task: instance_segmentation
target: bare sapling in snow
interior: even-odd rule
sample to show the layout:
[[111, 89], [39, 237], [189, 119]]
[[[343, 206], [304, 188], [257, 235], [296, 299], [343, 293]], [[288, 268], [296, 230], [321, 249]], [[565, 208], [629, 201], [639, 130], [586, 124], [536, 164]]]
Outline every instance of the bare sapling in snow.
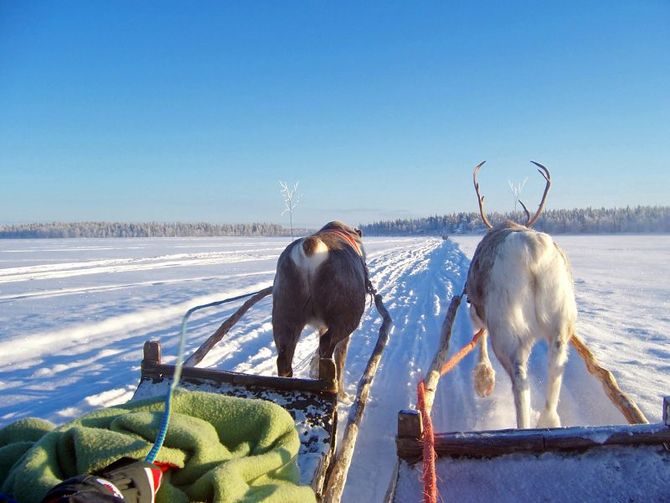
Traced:
[[358, 326], [365, 307], [368, 278], [360, 230], [351, 228], [340, 222], [335, 221], [327, 224], [315, 234], [293, 241], [280, 255], [274, 280], [272, 316], [273, 335], [278, 354], [277, 361], [278, 375], [291, 377], [293, 373], [292, 364], [295, 348], [302, 331], [307, 324], [319, 330], [319, 346], [318, 351], [320, 358], [332, 358], [334, 353], [339, 383], [340, 396], [344, 398], [343, 383], [343, 371], [350, 335]]
[[490, 334], [493, 351], [511, 379], [516, 410], [517, 428], [530, 428], [530, 395], [527, 367], [529, 356], [536, 341], [544, 338], [548, 343], [548, 368], [546, 402], [538, 422], [538, 427], [559, 427], [560, 423], [557, 408], [569, 342], [574, 333], [577, 313], [571, 270], [566, 256], [549, 235], [531, 229], [542, 213], [551, 184], [550, 172], [541, 164], [533, 162], [547, 182], [539, 208], [532, 217], [522, 202], [527, 217], [524, 225], [509, 221], [492, 226], [484, 211], [484, 197], [480, 195], [477, 174], [484, 162], [474, 167], [473, 180], [482, 220], [489, 230], [477, 247], [468, 272], [466, 291], [470, 305], [470, 314], [475, 330], [485, 329], [480, 341], [480, 351], [478, 363], [474, 370], [475, 389], [480, 396], [487, 396], [493, 391], [495, 376], [487, 351], [487, 335]]
[[290, 235], [292, 239], [294, 238], [293, 229], [293, 213], [299, 202], [300, 196], [297, 192], [299, 182], [297, 182], [291, 187], [285, 182], [279, 180], [280, 187], [280, 191], [284, 201], [284, 209], [281, 214], [283, 215], [287, 213], [289, 214], [290, 228]]
[[515, 183], [508, 179], [508, 184], [514, 200], [514, 212], [516, 213], [518, 209], [518, 204], [519, 206], [521, 192], [522, 192], [528, 179], [529, 178], [525, 178], [522, 182]]

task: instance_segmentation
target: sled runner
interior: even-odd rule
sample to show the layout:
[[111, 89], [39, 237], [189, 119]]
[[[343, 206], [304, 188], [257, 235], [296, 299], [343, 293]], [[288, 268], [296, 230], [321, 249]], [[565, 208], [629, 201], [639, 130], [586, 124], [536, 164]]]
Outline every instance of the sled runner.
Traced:
[[[256, 375], [194, 367], [215, 344], [219, 342], [251, 306], [273, 292], [271, 287], [254, 294], [196, 351], [186, 359], [179, 381], [179, 388], [202, 391], [238, 397], [268, 400], [284, 408], [294, 419], [301, 443], [298, 455], [298, 464], [301, 472], [300, 483], [311, 486], [321, 501], [338, 502], [341, 496], [368, 394], [391, 328], [391, 320], [378, 294], [374, 295], [375, 305], [383, 319], [376, 346], [361, 378], [340, 447], [336, 450], [338, 392], [335, 365], [333, 359], [321, 359], [319, 363], [319, 374], [317, 379], [305, 379]], [[174, 378], [176, 366], [162, 363], [160, 344], [156, 341], [147, 341], [144, 346], [140, 381], [133, 398], [140, 399], [166, 395]], [[240, 299], [238, 298], [222, 300], [218, 304]]]

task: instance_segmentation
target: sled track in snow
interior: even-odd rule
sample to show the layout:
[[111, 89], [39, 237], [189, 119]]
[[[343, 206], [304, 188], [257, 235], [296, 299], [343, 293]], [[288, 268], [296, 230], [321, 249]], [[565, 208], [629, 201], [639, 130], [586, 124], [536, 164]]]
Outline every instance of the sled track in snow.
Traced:
[[[414, 247], [372, 259], [369, 264], [373, 283], [377, 284], [394, 323], [394, 328], [371, 391], [371, 401], [362, 424], [356, 452], [374, 453], [375, 462], [370, 464], [370, 456], [354, 456], [343, 501], [378, 501], [388, 486], [395, 461], [395, 437], [397, 412], [415, 402], [416, 384], [430, 363], [437, 345], [444, 309], [453, 293], [462, 289], [464, 279], [461, 254], [453, 244], [439, 240], [429, 240]], [[352, 340], [347, 372], [354, 376], [359, 375], [369, 353], [366, 349], [373, 345], [378, 324], [375, 313], [367, 313], [356, 339]]]
[[254, 253], [232, 252], [189, 253], [147, 258], [135, 258], [79, 262], [50, 264], [0, 269], [0, 284], [28, 281], [62, 279], [88, 275], [149, 271], [163, 268], [190, 267], [208, 265], [218, 265], [245, 262], [251, 262], [266, 259], [273, 259], [281, 252], [280, 248], [255, 249]]

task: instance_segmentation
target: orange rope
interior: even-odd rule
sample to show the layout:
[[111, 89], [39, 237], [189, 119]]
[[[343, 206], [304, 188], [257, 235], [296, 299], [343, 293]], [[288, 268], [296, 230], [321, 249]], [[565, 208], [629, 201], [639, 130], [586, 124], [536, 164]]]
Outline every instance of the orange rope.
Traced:
[[425, 384], [423, 380], [418, 384], [417, 392], [418, 396], [418, 407], [421, 413], [424, 431], [423, 434], [423, 471], [424, 493], [424, 503], [437, 503], [437, 489], [435, 464], [434, 435], [431, 418], [427, 411], [425, 401]]
[[445, 363], [442, 366], [440, 370], [440, 375], [442, 376], [447, 373], [451, 371], [464, 357], [472, 351], [484, 333], [484, 329], [480, 329], [473, 337], [471, 341], [454, 355]]
[[[423, 429], [423, 468], [424, 496], [424, 503], [437, 503], [438, 490], [437, 490], [435, 461], [436, 455], [434, 448], [435, 443], [433, 427], [431, 418], [427, 411], [425, 401], [425, 383], [423, 379], [418, 385], [417, 390], [417, 406], [422, 417]], [[449, 372], [458, 365], [463, 358], [472, 351], [484, 333], [483, 328], [475, 334], [470, 342], [450, 358], [447, 362], [443, 364], [440, 370], [441, 376]]]

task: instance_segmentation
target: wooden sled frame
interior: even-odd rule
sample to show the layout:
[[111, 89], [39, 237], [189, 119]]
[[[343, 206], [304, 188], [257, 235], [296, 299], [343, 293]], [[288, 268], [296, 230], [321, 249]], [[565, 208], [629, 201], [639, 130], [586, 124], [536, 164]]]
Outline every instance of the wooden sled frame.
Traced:
[[[272, 293], [272, 286], [254, 294], [234, 313], [193, 354], [187, 358], [181, 372], [179, 386], [185, 389], [206, 391], [234, 396], [269, 400], [285, 408], [294, 418], [301, 443], [298, 461], [301, 473], [301, 483], [311, 485], [320, 500], [331, 503], [339, 502], [342, 494], [370, 388], [391, 330], [392, 321], [378, 293], [373, 292], [375, 305], [383, 320], [377, 342], [359, 383], [355, 400], [351, 407], [340, 448], [336, 450], [338, 389], [334, 359], [319, 359], [319, 379], [305, 379], [271, 376], [253, 375], [228, 371], [194, 367], [230, 330], [251, 306]], [[141, 378], [133, 398], [146, 398], [165, 394], [174, 378], [176, 366], [162, 363], [160, 343], [156, 341], [146, 341], [144, 347], [144, 355], [141, 366]], [[239, 300], [250, 295], [235, 297], [206, 305], [212, 306]]]
[[[664, 416], [663, 423], [582, 427], [573, 427], [534, 429], [511, 429], [480, 431], [440, 433], [435, 434], [435, 452], [438, 457], [455, 457], [488, 458], [517, 453], [539, 453], [555, 451], [568, 452], [581, 452], [595, 447], [610, 446], [662, 445], [670, 443], [670, 419], [667, 414], [670, 407], [670, 397], [665, 397], [663, 403]], [[423, 427], [420, 413], [414, 410], [399, 411], [396, 443], [398, 458], [410, 463], [420, 461], [423, 450]]]
[[[246, 398], [264, 399], [279, 404], [289, 412], [295, 420], [301, 443], [299, 455], [299, 465], [301, 469], [301, 483], [310, 484], [319, 496], [322, 492], [334, 451], [337, 432], [337, 383], [335, 377], [335, 365], [333, 360], [320, 360], [320, 379], [301, 379], [271, 376], [263, 376], [194, 367], [183, 367], [179, 386], [184, 389], [205, 391]], [[144, 356], [141, 367], [141, 377], [134, 398], [144, 398], [165, 394], [174, 377], [175, 366], [162, 363], [160, 345], [157, 341], [146, 341], [144, 347]]]
[[[658, 465], [662, 465], [667, 472], [667, 481], [670, 478], [670, 397], [663, 397], [663, 419], [662, 423], [538, 429], [511, 429], [480, 431], [437, 433], [433, 436], [436, 460], [468, 460], [486, 463], [500, 457], [507, 463], [519, 460], [533, 460], [545, 455], [566, 456], [577, 458], [582, 456], [597, 460], [599, 455], [607, 456], [607, 449], [615, 449], [623, 456], [638, 449], [647, 449], [644, 455]], [[396, 442], [397, 462], [385, 499], [385, 503], [404, 503], [405, 493], [400, 497], [398, 487], [419, 476], [424, 445], [423, 438], [424, 433], [421, 415], [417, 410], [401, 410], [398, 415]], [[532, 494], [519, 494], [519, 498], [532, 500]], [[419, 491], [415, 494], [417, 502], [423, 499]], [[656, 495], [659, 487], [655, 487]], [[421, 483], [414, 484], [423, 487]]]

